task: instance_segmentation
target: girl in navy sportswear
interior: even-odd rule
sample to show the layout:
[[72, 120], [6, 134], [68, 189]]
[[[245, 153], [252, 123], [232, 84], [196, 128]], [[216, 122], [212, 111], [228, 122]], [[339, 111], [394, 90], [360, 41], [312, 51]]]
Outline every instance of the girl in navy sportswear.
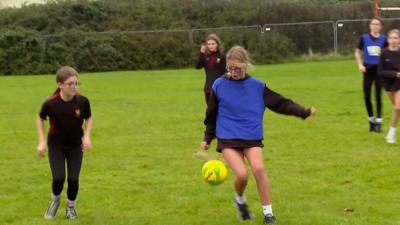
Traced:
[[204, 123], [206, 127], [204, 139], [201, 143], [201, 147], [205, 150], [209, 148], [210, 143], [213, 138], [217, 138], [217, 151], [221, 152], [235, 175], [234, 187], [235, 191], [234, 201], [237, 207], [239, 214], [243, 220], [251, 219], [251, 214], [248, 209], [244, 193], [248, 179], [248, 175], [245, 164], [245, 159], [247, 159], [250, 165], [257, 184], [258, 191], [263, 209], [265, 224], [275, 224], [275, 218], [272, 211], [269, 180], [265, 171], [262, 154], [263, 141], [263, 116], [266, 107], [278, 113], [295, 116], [305, 119], [315, 113], [315, 109], [313, 107], [306, 109], [301, 106], [271, 90], [265, 83], [254, 78], [247, 73], [251, 60], [247, 52], [243, 47], [236, 46], [231, 48], [227, 54], [227, 73], [223, 76], [217, 79], [212, 86]]
[[[369, 26], [370, 32], [362, 35], [359, 42], [358, 46], [355, 51], [355, 57], [356, 61], [359, 71], [363, 73], [363, 84], [364, 100], [368, 115], [368, 118], [370, 126], [369, 131], [372, 132], [381, 132], [382, 116], [381, 86], [381, 80], [377, 73], [377, 67], [381, 53], [382, 49], [386, 47], [387, 45], [386, 37], [380, 33], [382, 26], [380, 19], [374, 18], [370, 21]], [[373, 82], [375, 85], [376, 111], [376, 116], [374, 116], [373, 108], [371, 100], [371, 91]]]

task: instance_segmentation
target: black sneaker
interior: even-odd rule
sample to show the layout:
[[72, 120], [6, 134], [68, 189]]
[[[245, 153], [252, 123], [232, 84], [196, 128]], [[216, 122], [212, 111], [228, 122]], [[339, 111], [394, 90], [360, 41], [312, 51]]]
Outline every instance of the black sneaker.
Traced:
[[66, 207], [66, 218], [72, 220], [73, 220], [77, 219], [77, 214], [74, 207], [73, 206], [71, 207]]
[[375, 132], [380, 133], [382, 132], [382, 124], [380, 123], [376, 123], [375, 121], [375, 123], [374, 127], [375, 125], [374, 130]]
[[276, 218], [272, 215], [270, 214], [268, 214], [264, 216], [264, 223], [267, 224], [276, 224]]
[[50, 220], [48, 219], [53, 219], [56, 215], [58, 208], [60, 204], [60, 200], [59, 199], [57, 200], [52, 200], [44, 216], [45, 219]]
[[239, 203], [234, 199], [235, 200], [233, 200], [238, 212], [239, 216], [242, 220], [249, 220], [253, 217], [252, 216], [249, 210], [248, 211], [248, 207], [246, 203], [243, 204]]
[[369, 125], [369, 131], [372, 132], [376, 131], [375, 130], [375, 123], [370, 121], [369, 122], [370, 127]]

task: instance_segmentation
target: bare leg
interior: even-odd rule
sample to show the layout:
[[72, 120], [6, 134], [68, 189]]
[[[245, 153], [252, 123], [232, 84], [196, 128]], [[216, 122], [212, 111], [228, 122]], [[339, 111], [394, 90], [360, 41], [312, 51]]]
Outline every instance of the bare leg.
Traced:
[[391, 127], [392, 127], [396, 128], [397, 126], [400, 115], [400, 91], [396, 91], [398, 92], [392, 92], [392, 97], [391, 99], [394, 109], [391, 121]]
[[391, 100], [392, 105], [394, 105], [394, 93], [396, 92], [387, 92], [387, 94], [389, 98], [390, 102]]
[[268, 177], [265, 171], [264, 166], [262, 154], [262, 149], [259, 147], [251, 147], [253, 148], [246, 149], [244, 152], [245, 156], [249, 161], [251, 166], [252, 172], [256, 180], [257, 186], [258, 191], [262, 205], [270, 205], [271, 203], [271, 196], [270, 185]]
[[232, 170], [235, 175], [234, 187], [237, 194], [237, 195], [242, 196], [247, 185], [248, 180], [248, 176], [246, 167], [244, 161], [244, 157], [242, 152], [234, 149], [228, 148], [227, 148], [222, 151], [224, 158]]

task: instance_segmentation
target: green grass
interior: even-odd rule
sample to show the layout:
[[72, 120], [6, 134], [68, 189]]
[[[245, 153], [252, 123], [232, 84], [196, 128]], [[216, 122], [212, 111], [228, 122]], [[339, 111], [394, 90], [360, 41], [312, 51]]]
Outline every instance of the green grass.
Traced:
[[[77, 209], [79, 220], [72, 223], [89, 225], [98, 224], [205, 225], [262, 224], [262, 216], [254, 180], [251, 176], [247, 191], [250, 207], [257, 217], [251, 222], [240, 222], [232, 205], [233, 187], [233, 175], [229, 173], [227, 181], [222, 185], [215, 187], [207, 185], [201, 178], [201, 167], [205, 160], [194, 156], [204, 129], [202, 123], [205, 106], [202, 93], [203, 71], [185, 69], [177, 70], [121, 72], [82, 74], [80, 78], [83, 84], [80, 91], [91, 100], [94, 125], [92, 139], [94, 149], [85, 155], [81, 173]], [[300, 119], [280, 115], [267, 111], [265, 115], [265, 137], [264, 160], [272, 185], [273, 208], [279, 224], [291, 225], [354, 225], [377, 224], [400, 225], [399, 187], [400, 153], [399, 145], [389, 145], [384, 142], [384, 134], [369, 133], [361, 90], [361, 77], [352, 61], [341, 61], [281, 64], [277, 65], [256, 66], [253, 72], [255, 77], [266, 82], [274, 90], [306, 106], [315, 106], [319, 112], [315, 118], [304, 121]], [[50, 198], [51, 175], [47, 159], [38, 158], [35, 154], [37, 140], [34, 120], [42, 102], [55, 88], [54, 76], [15, 76], [11, 77], [0, 77], [0, 207], [0, 224], [72, 224], [64, 218], [65, 188], [63, 194], [63, 204], [56, 219], [50, 222], [42, 220]], [[386, 131], [392, 108], [384, 94], [384, 123]], [[215, 150], [215, 142], [209, 154], [217, 158], [221, 157]], [[345, 212], [344, 208], [353, 208], [354, 212]]]

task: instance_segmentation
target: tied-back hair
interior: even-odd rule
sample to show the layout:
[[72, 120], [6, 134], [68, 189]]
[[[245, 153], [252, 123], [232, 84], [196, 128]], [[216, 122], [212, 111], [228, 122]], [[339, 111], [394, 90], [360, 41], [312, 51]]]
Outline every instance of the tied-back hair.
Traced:
[[[75, 76], [77, 77], [78, 75], [77, 71], [73, 68], [69, 66], [62, 66], [64, 67], [59, 68], [56, 73], [56, 82], [58, 83], [62, 83], [64, 82], [69, 78], [73, 76]], [[58, 95], [56, 94], [60, 93], [60, 88], [57, 88], [53, 94], [54, 95]]]
[[[253, 66], [251, 62], [252, 60], [249, 55], [249, 54], [245, 48], [241, 46], [235, 45], [237, 46], [233, 46], [227, 53], [226, 59], [227, 61], [234, 60], [239, 62], [240, 63], [246, 64], [246, 68], [251, 69]], [[226, 74], [227, 77], [230, 77], [231, 75], [228, 70], [228, 72]]]
[[398, 29], [393, 29], [388, 32], [388, 36], [392, 33], [396, 33], [399, 38], [400, 36], [400, 30]]
[[[217, 46], [217, 51], [221, 52], [223, 51], [223, 47], [220, 39], [216, 34], [212, 33], [213, 34], [209, 34], [206, 39], [206, 42], [210, 40], [214, 40], [216, 42]], [[209, 54], [209, 51], [207, 47], [207, 51]]]
[[371, 24], [373, 20], [375, 20], [379, 21], [382, 26], [382, 19], [380, 17], [376, 16], [377, 17], [373, 17], [370, 21], [369, 24]]

